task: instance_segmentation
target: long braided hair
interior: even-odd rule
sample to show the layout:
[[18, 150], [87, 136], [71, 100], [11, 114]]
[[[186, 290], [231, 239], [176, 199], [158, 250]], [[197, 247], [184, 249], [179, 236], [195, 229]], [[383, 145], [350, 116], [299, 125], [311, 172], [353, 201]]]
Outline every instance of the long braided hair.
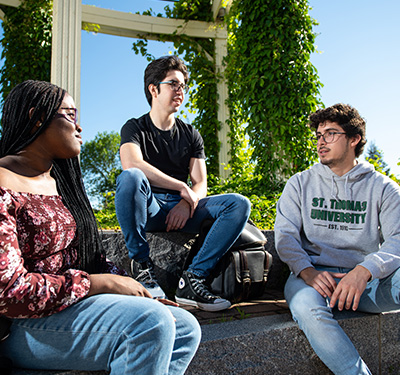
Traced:
[[[34, 141], [49, 125], [60, 107], [66, 92], [65, 90], [48, 82], [29, 80], [14, 87], [4, 102], [3, 114], [1, 123], [2, 129], [0, 143], [0, 157], [17, 153]], [[83, 184], [78, 157], [68, 159], [54, 159], [51, 174], [56, 182], [58, 192], [74, 218], [77, 226], [77, 232], [79, 243], [79, 268], [90, 273], [101, 272], [105, 257], [94, 215]], [[39, 120], [42, 124], [39, 128], [35, 127]], [[28, 113], [33, 107], [33, 113]], [[34, 127], [38, 131], [33, 132]]]

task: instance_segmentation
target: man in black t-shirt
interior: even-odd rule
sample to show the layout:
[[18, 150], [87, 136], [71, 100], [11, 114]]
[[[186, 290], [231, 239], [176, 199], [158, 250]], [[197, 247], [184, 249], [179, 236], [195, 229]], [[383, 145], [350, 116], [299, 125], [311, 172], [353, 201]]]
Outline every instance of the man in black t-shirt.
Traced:
[[192, 305], [208, 311], [219, 311], [230, 307], [230, 302], [211, 293], [205, 283], [205, 278], [242, 232], [250, 213], [250, 203], [248, 199], [238, 194], [227, 194], [207, 197], [207, 178], [203, 140], [197, 130], [173, 116], [182, 104], [187, 89], [188, 73], [183, 62], [176, 56], [158, 58], [147, 66], [145, 73], [145, 95], [151, 107], [150, 112], [137, 119], [131, 119], [122, 127], [120, 153], [123, 170], [117, 181], [116, 204], [117, 215], [132, 262], [132, 271], [136, 279], [144, 284], [154, 296], [163, 296], [163, 292], [156, 281], [146, 239], [146, 231], [171, 231], [178, 230], [197, 234], [204, 219], [212, 219], [214, 222], [200, 250], [180, 279], [175, 298], [178, 303]]

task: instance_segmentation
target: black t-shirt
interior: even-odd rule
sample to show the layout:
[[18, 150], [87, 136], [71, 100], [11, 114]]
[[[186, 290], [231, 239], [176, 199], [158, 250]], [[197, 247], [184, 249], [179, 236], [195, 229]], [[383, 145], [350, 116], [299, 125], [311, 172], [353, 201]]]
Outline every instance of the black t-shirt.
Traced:
[[[203, 139], [196, 129], [177, 118], [172, 129], [165, 131], [158, 129], [153, 123], [148, 113], [137, 119], [135, 118], [128, 120], [121, 130], [121, 145], [131, 142], [139, 146], [143, 155], [143, 159], [150, 164], [164, 173], [183, 182], [187, 183], [189, 174], [190, 158], [205, 158]], [[152, 187], [153, 192], [171, 192], [171, 191], [157, 187]]]

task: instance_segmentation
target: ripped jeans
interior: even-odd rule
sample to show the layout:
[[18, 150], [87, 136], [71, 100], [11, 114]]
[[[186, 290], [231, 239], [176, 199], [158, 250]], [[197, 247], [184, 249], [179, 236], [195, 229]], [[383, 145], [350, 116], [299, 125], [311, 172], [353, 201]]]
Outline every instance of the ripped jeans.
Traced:
[[[372, 374], [362, 359], [351, 341], [333, 316], [332, 310], [329, 306], [329, 299], [323, 297], [312, 287], [306, 284], [301, 278], [291, 274], [285, 286], [285, 296], [293, 317], [306, 336], [316, 354], [334, 374], [349, 375]], [[400, 309], [400, 268], [384, 279], [376, 279], [369, 282], [360, 300], [358, 312], [379, 313], [385, 311]], [[325, 270], [331, 272], [349, 272], [349, 269], [316, 266], [315, 268], [320, 271]]]

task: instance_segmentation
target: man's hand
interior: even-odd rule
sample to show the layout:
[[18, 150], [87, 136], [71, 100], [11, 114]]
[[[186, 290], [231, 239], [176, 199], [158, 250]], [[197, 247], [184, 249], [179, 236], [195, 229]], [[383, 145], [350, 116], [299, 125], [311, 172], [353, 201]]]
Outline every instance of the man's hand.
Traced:
[[372, 275], [367, 269], [362, 266], [357, 266], [352, 270], [343, 276], [336, 288], [331, 298], [330, 305], [332, 309], [338, 301], [338, 308], [341, 312], [344, 306], [348, 311], [351, 307], [353, 311], [357, 310], [359, 304], [360, 298], [366, 287], [368, 281]]
[[183, 199], [178, 203], [178, 204], [171, 209], [167, 215], [165, 223], [167, 226], [166, 231], [168, 232], [174, 230], [182, 229], [185, 225], [187, 221], [191, 216], [191, 209], [189, 203]]
[[337, 286], [337, 284], [334, 278], [341, 278], [347, 274], [341, 273], [333, 273], [326, 271], [319, 271], [312, 267], [308, 267], [300, 272], [299, 276], [304, 280], [307, 285], [311, 286], [319, 292], [324, 298], [328, 297], [331, 298]]
[[190, 218], [192, 218], [195, 210], [197, 207], [198, 203], [200, 199], [198, 195], [189, 187], [185, 184], [182, 189], [180, 191], [180, 195], [184, 201], [185, 201], [189, 204], [190, 212]]

